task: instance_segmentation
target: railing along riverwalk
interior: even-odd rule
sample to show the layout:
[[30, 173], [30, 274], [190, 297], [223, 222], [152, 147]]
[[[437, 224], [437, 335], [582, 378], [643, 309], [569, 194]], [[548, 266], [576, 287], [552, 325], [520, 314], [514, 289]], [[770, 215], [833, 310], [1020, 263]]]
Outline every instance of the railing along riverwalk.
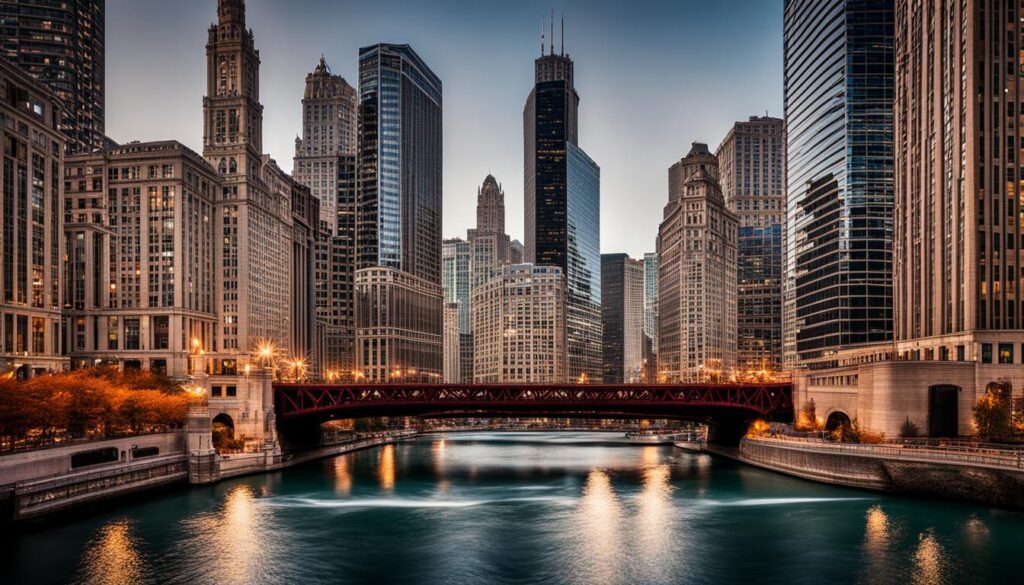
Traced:
[[744, 440], [756, 443], [777, 445], [781, 447], [820, 452], [830, 452], [909, 461], [925, 461], [979, 465], [1018, 470], [1024, 469], [1024, 449], [1006, 446], [962, 441], [916, 441], [912, 440], [888, 443], [873, 444], [833, 443], [818, 438], [806, 437], [749, 437]]

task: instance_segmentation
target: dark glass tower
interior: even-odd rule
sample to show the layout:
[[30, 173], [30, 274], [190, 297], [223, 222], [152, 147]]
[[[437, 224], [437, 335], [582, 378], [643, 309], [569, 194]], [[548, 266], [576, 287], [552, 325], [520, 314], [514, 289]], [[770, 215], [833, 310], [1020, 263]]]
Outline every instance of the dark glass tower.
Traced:
[[784, 14], [785, 118], [787, 122], [787, 211], [784, 346], [787, 365], [829, 366], [838, 350], [891, 341], [893, 326], [893, 280], [892, 263], [894, 186], [893, 182], [894, 0], [786, 0]]
[[69, 154], [88, 152], [105, 147], [104, 49], [105, 0], [35, 0], [31, 2], [0, 2], [0, 41], [4, 57], [49, 86], [64, 105], [59, 128], [68, 136], [67, 150]]
[[408, 45], [379, 44], [360, 49], [359, 86], [358, 205], [356, 219], [356, 323], [357, 367], [370, 381], [436, 381], [442, 375], [442, 88], [440, 80]]
[[542, 54], [535, 62], [535, 84], [524, 109], [524, 178], [526, 239], [525, 254], [527, 262], [561, 267], [566, 275], [567, 293], [566, 333], [569, 359], [568, 376], [573, 381], [600, 381], [602, 374], [600, 219], [600, 169], [578, 145], [578, 95], [573, 84], [573, 62], [566, 53], [554, 54], [553, 39], [548, 54]]

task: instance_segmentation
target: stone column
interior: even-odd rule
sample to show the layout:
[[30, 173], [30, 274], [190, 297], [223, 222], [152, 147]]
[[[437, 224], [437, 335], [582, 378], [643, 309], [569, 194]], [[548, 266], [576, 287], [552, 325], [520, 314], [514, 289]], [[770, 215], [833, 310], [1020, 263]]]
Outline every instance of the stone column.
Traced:
[[187, 448], [189, 471], [189, 481], [193, 484], [205, 484], [219, 481], [219, 457], [213, 446], [212, 439], [211, 421], [208, 404], [190, 406], [187, 419]]

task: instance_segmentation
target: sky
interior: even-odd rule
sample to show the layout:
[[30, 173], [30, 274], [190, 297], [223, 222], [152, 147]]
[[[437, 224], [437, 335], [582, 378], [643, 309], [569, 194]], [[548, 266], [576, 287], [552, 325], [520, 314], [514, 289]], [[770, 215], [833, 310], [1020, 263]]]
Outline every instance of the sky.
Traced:
[[[475, 222], [476, 190], [489, 172], [504, 186], [507, 233], [523, 240], [523, 107], [533, 84], [533, 62], [540, 52], [541, 21], [554, 10], [556, 21], [565, 18], [565, 50], [575, 61], [575, 85], [580, 97], [579, 144], [601, 167], [601, 248], [604, 253], [625, 252], [636, 258], [653, 249], [667, 194], [667, 169], [698, 140], [716, 148], [734, 122], [756, 115], [782, 116], [782, 0], [506, 0], [248, 0], [246, 16], [262, 60], [260, 98], [264, 108], [264, 148], [285, 170], [291, 170], [295, 136], [301, 132], [301, 100], [306, 75], [324, 54], [332, 71], [356, 86], [358, 48], [380, 42], [409, 43], [443, 83], [443, 208], [445, 237], [462, 237]], [[120, 142], [176, 139], [201, 153], [206, 31], [216, 17], [215, 0], [107, 0], [106, 33], [106, 125], [108, 135]]]

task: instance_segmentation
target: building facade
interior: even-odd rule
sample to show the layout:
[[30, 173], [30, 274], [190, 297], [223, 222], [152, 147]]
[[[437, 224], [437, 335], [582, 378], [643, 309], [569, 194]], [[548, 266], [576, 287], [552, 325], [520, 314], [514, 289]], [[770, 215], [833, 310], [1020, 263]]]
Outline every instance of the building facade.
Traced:
[[0, 253], [2, 260], [0, 271], [0, 374], [12, 373], [20, 378], [63, 369], [61, 321], [61, 310], [64, 298], [62, 259], [64, 242], [63, 225], [65, 209], [62, 172], [65, 137], [59, 130], [62, 108], [50, 89], [6, 61], [0, 60], [0, 82], [3, 92], [0, 101], [0, 114], [5, 122], [2, 130], [4, 141], [3, 166], [0, 170]]
[[487, 282], [495, 270], [503, 265], [522, 262], [521, 254], [517, 257], [510, 238], [505, 232], [505, 215], [504, 192], [500, 185], [492, 175], [487, 175], [477, 194], [476, 227], [467, 231], [467, 239], [471, 248], [471, 280], [474, 287]]
[[724, 381], [734, 375], [737, 362], [736, 328], [737, 240], [737, 218], [726, 206], [716, 179], [717, 164], [704, 143], [694, 143], [690, 153], [670, 169], [670, 192], [658, 236], [659, 304], [658, 381], [675, 382]]
[[221, 185], [220, 178], [201, 156], [175, 141], [128, 144], [115, 149], [68, 157], [64, 181], [67, 208], [65, 212], [67, 312], [66, 345], [73, 369], [103, 365], [126, 369], [145, 369], [179, 379], [194, 374], [195, 354], [214, 352], [216, 327], [214, 255], [215, 200]]
[[316, 361], [323, 376], [332, 380], [350, 380], [355, 378], [354, 311], [357, 111], [356, 91], [343, 77], [332, 74], [326, 61], [322, 56], [316, 68], [307, 75], [302, 103], [303, 133], [296, 141], [293, 168], [295, 179], [308, 187], [319, 203], [319, 235], [315, 249]]
[[442, 252], [442, 89], [440, 80], [408, 45], [380, 44], [361, 48], [359, 65], [360, 87], [356, 248], [356, 368], [370, 381], [392, 380], [399, 371], [403, 379], [438, 380], [443, 375]]
[[603, 383], [640, 383], [644, 378], [644, 270], [642, 261], [630, 258], [627, 254], [602, 254], [602, 277]]
[[658, 326], [658, 270], [659, 258], [657, 252], [644, 254], [643, 261], [644, 296], [643, 356], [644, 364], [644, 382], [653, 382], [657, 380]]
[[784, 104], [787, 127], [786, 160], [787, 221], [784, 296], [784, 352], [787, 366], [826, 367], [839, 363], [835, 353], [876, 345], [880, 354], [888, 353], [892, 337], [893, 143], [892, 120], [893, 90], [893, 0], [786, 0], [784, 10]]
[[59, 126], [67, 137], [67, 154], [86, 153], [106, 147], [105, 122], [105, 0], [37, 0], [32, 2], [0, 2], [0, 43], [3, 57], [48, 86], [63, 106]]
[[559, 267], [520, 264], [505, 266], [497, 270], [491, 280], [473, 289], [474, 383], [563, 383], [568, 381], [566, 334], [566, 303], [564, 278]]
[[[472, 285], [471, 267], [473, 252], [470, 242], [457, 238], [444, 240], [442, 253], [443, 271], [443, 287], [445, 307], [445, 322], [446, 332], [444, 348], [446, 370], [445, 381], [455, 383], [468, 383], [472, 381], [472, 351], [471, 289]], [[448, 336], [448, 311], [450, 307], [456, 308], [455, 324], [458, 334], [454, 336]], [[451, 363], [459, 367], [452, 372], [447, 369]]]
[[736, 122], [716, 151], [719, 167], [719, 182], [728, 208], [736, 215], [739, 222], [738, 241], [738, 289], [737, 293], [738, 339], [738, 368], [743, 373], [757, 372], [766, 374], [781, 370], [783, 364], [782, 329], [782, 303], [783, 232], [785, 224], [784, 142], [784, 120], [768, 117], [751, 117], [747, 122]]
[[560, 267], [566, 279], [567, 318], [566, 331], [569, 355], [568, 375], [576, 381], [597, 381], [602, 377], [600, 259], [600, 169], [578, 145], [578, 111], [579, 97], [574, 86], [574, 64], [562, 47], [561, 54], [555, 54], [553, 38], [547, 54], [542, 54], [535, 62], [535, 84], [524, 107], [525, 262]]

